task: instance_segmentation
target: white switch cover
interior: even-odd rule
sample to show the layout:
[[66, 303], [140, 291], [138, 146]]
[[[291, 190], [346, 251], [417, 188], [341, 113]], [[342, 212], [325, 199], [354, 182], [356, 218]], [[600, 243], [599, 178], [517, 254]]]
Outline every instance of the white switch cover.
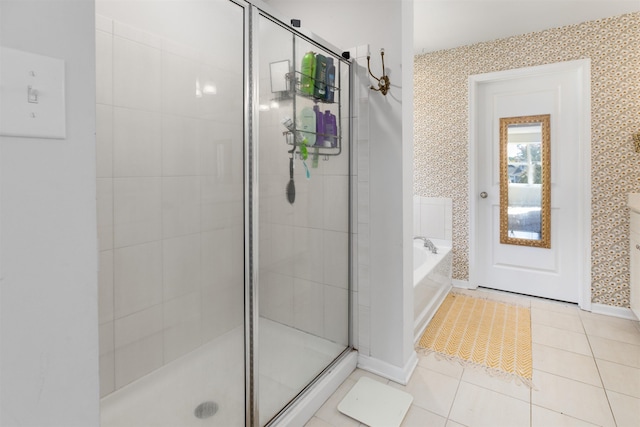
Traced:
[[24, 137], [64, 139], [66, 135], [65, 102], [65, 65], [63, 60], [4, 47], [0, 47], [0, 135]]

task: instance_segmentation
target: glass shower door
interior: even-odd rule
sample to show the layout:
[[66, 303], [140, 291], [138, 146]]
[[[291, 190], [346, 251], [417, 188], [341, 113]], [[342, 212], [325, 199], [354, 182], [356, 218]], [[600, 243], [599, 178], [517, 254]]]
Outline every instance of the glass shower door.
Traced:
[[246, 71], [245, 66], [247, 8], [230, 1], [96, 1], [98, 235], [100, 246], [100, 370], [102, 427], [125, 426], [244, 426], [245, 413], [244, 316], [244, 172]]
[[[258, 235], [259, 261], [257, 265], [259, 302], [258, 331], [258, 396], [260, 425], [264, 425], [300, 393], [334, 360], [349, 346], [349, 194], [348, 65], [336, 55], [300, 36], [265, 15], [259, 15], [256, 54], [253, 59], [258, 69], [257, 147], [258, 163]], [[313, 75], [308, 66], [313, 59], [322, 75]]]

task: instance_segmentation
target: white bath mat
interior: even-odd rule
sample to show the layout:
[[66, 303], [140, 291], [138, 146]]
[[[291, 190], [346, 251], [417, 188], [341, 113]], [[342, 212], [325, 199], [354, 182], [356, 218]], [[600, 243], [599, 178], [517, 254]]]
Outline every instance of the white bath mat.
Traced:
[[401, 424], [413, 400], [413, 396], [407, 393], [366, 377], [361, 377], [356, 384], [347, 394], [337, 407], [340, 412], [365, 424], [372, 427], [399, 427]]

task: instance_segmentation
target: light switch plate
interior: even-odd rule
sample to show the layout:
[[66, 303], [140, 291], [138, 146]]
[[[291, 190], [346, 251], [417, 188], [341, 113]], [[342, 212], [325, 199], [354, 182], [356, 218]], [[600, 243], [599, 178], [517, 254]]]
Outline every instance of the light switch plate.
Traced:
[[66, 138], [65, 89], [65, 65], [63, 60], [4, 47], [0, 47], [0, 135], [24, 137], [62, 139]]

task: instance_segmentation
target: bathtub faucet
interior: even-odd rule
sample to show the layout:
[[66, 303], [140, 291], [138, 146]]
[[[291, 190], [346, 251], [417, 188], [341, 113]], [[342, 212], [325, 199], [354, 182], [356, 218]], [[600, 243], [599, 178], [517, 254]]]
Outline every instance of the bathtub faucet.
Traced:
[[432, 253], [437, 254], [438, 250], [436, 246], [434, 245], [432, 241], [425, 237], [419, 236], [415, 237], [414, 236], [414, 240], [419, 239], [419, 240], [423, 240], [424, 244], [424, 248], [425, 247], [431, 250]]

